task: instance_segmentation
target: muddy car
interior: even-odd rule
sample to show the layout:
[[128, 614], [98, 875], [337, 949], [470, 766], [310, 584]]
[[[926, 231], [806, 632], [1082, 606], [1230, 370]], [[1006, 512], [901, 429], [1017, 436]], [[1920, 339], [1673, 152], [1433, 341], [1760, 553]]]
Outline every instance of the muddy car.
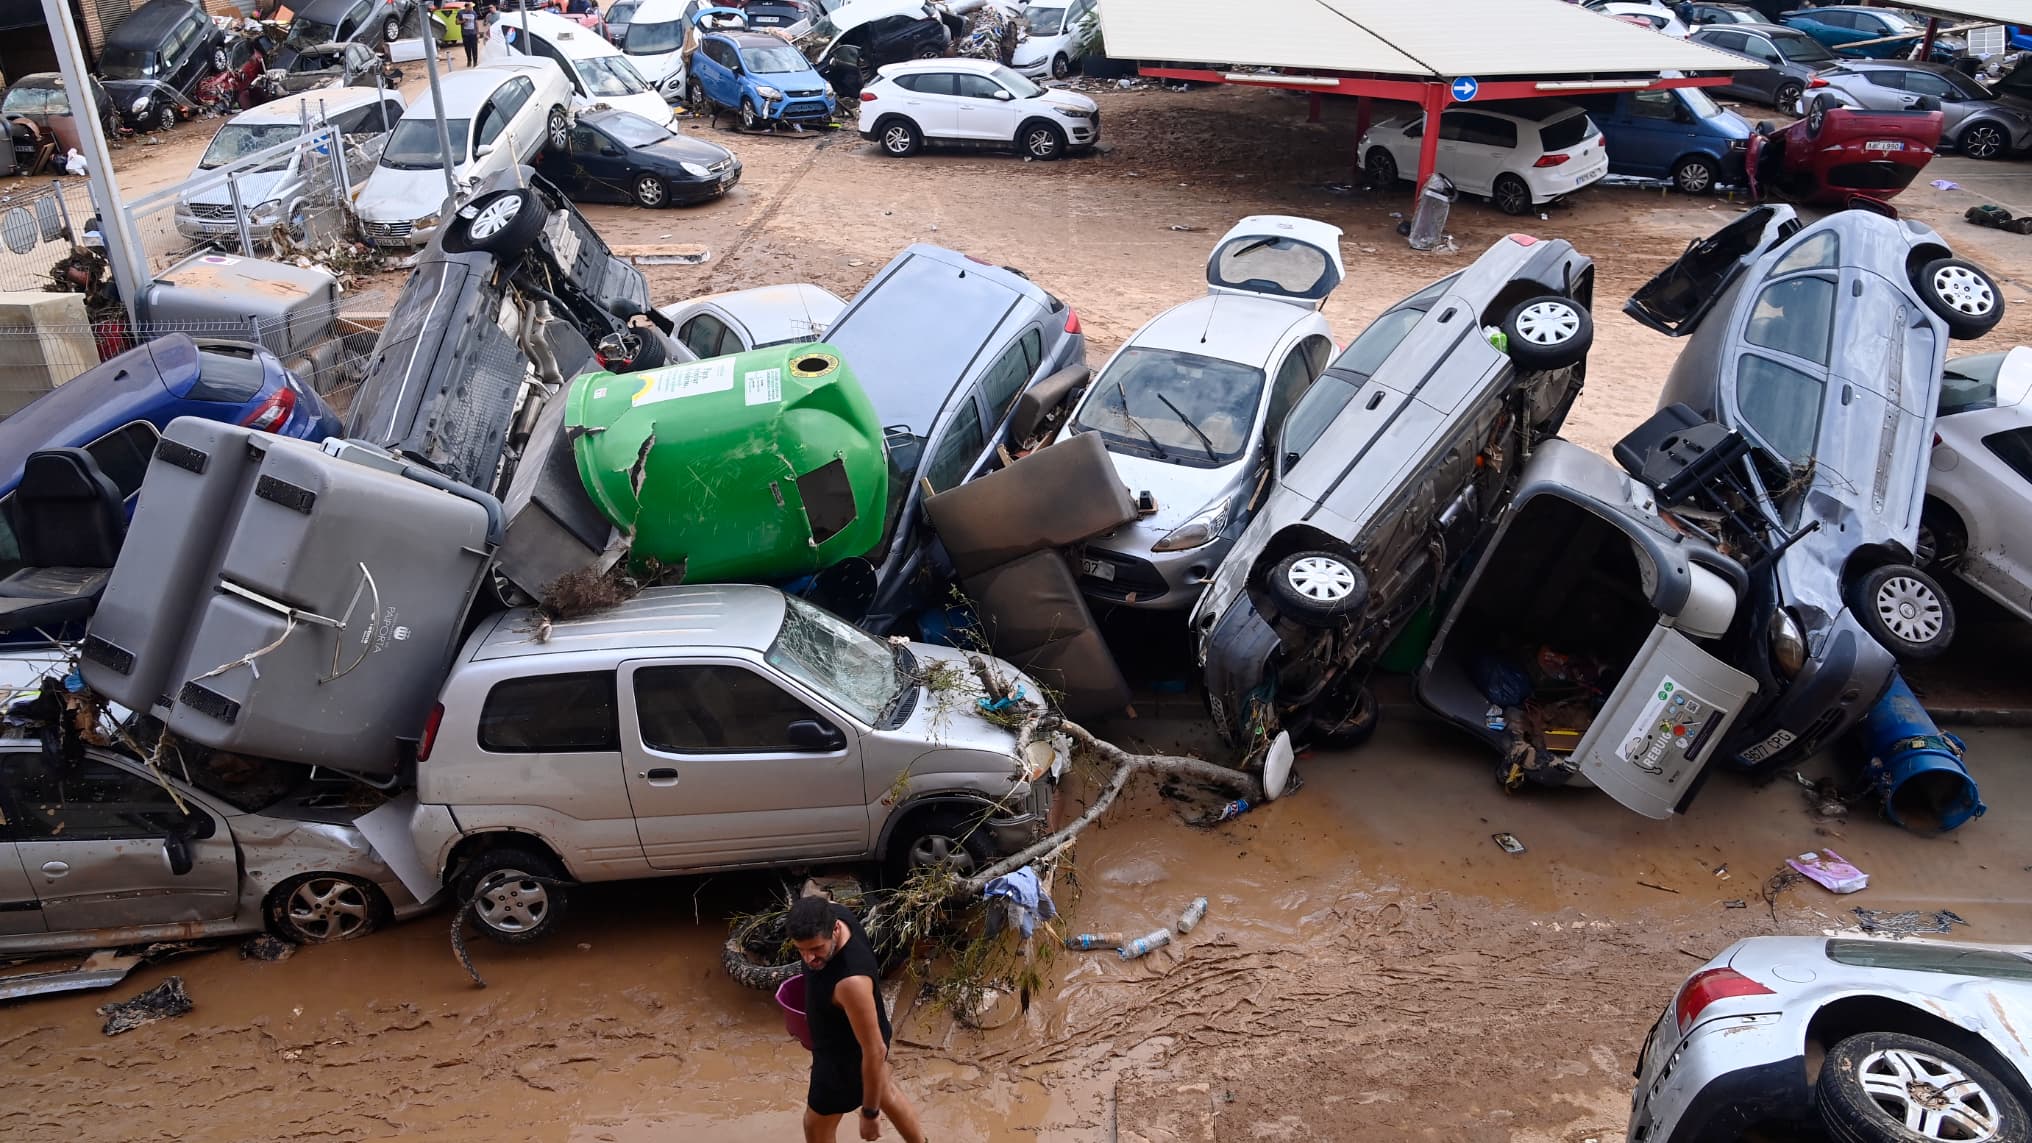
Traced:
[[1506, 500], [1532, 447], [1559, 429], [1583, 381], [1592, 332], [1593, 263], [1565, 242], [1512, 235], [1497, 242], [1469, 268], [1428, 287], [1384, 312], [1347, 348], [1293, 408], [1274, 444], [1273, 476], [1262, 507], [1214, 574], [1189, 620], [1216, 724], [1223, 734], [1255, 754], [1286, 730], [1296, 739], [1351, 746], [1373, 730], [1376, 707], [1364, 683], [1374, 662], [1416, 613], [1453, 579]]
[[1617, 460], [1635, 474], [1653, 450], [1710, 422], [1742, 440], [1739, 459], [1709, 458], [1717, 471], [1688, 492], [1676, 518], [1736, 556], [1750, 572], [1749, 605], [1731, 633], [1726, 657], [1758, 682], [1758, 700], [1726, 738], [1723, 751], [1743, 765], [1769, 766], [1806, 755], [1857, 721], [1882, 692], [1898, 660], [1931, 658], [1951, 639], [1938, 584], [1915, 565], [1933, 427], [1948, 338], [1977, 338], [2002, 319], [2003, 294], [1988, 273], [1958, 258], [1932, 228], [1852, 209], [1804, 227], [1789, 206], [1752, 210], [1690, 251], [1631, 297], [1625, 312], [1674, 336], [1692, 335], [1667, 378], [1657, 415], [1616, 447]]

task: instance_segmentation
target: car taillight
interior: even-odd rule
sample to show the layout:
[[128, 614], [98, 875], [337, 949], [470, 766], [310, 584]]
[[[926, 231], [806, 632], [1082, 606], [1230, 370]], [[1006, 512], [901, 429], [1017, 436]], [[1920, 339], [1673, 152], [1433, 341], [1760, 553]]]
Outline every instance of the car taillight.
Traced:
[[1811, 88], [1820, 88], [1830, 86], [1829, 81], [1817, 75], [1809, 78], [1808, 85]]
[[296, 394], [293, 388], [285, 385], [280, 388], [266, 401], [244, 417], [240, 424], [258, 431], [272, 432], [285, 423], [293, 411], [296, 403]]
[[436, 736], [439, 730], [445, 709], [441, 702], [432, 708], [417, 749], [417, 761], [421, 762], [429, 760]]
[[1689, 978], [1676, 997], [1674, 1007], [1677, 1026], [1682, 1036], [1696, 1023], [1703, 1012], [1714, 1003], [1727, 998], [1762, 995], [1775, 995], [1773, 990], [1727, 967], [1703, 970]]
[[859, 96], [859, 100], [864, 103], [876, 101], [877, 95], [873, 92], [863, 90]]
[[1067, 334], [1081, 334], [1082, 328], [1076, 311], [1068, 306], [1068, 314], [1064, 329]]
[[1542, 168], [1553, 167], [1564, 164], [1569, 160], [1570, 156], [1565, 153], [1544, 154], [1534, 163], [1534, 167]]

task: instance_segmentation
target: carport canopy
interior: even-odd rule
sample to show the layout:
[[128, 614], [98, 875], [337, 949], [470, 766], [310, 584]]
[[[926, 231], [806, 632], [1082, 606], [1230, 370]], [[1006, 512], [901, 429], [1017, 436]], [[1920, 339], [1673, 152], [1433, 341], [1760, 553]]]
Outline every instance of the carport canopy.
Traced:
[[[1110, 0], [1097, 6], [1106, 53], [1113, 58], [1139, 60], [1142, 75], [1356, 96], [1360, 101], [1357, 136], [1367, 131], [1369, 97], [1416, 103], [1433, 123], [1448, 104], [1719, 83], [1750, 65], [1745, 58], [1554, 0], [1249, 0]], [[1439, 133], [1430, 129], [1423, 134], [1417, 184], [1422, 186], [1434, 171]], [[2032, 4], [2032, 0], [1974, 0], [1978, 2]]]
[[1962, 26], [1990, 24], [2032, 26], [2032, 0], [1934, 0], [1934, 2], [1898, 5], [1901, 9], [1927, 18], [1927, 30], [1920, 48], [1921, 59], [1930, 55], [1935, 35], [1945, 26]]

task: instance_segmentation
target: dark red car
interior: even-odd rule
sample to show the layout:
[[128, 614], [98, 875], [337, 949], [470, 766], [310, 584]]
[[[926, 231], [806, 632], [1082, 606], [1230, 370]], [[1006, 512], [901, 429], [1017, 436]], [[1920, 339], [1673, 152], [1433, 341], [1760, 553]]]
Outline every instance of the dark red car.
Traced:
[[265, 71], [265, 58], [256, 41], [248, 36], [233, 35], [214, 53], [214, 73], [201, 82], [196, 93], [198, 103], [222, 115], [230, 115], [265, 101], [255, 82]]
[[1934, 156], [1940, 140], [1943, 118], [1938, 101], [1922, 95], [1911, 110], [1873, 111], [1846, 108], [1820, 99], [1812, 103], [1805, 118], [1780, 129], [1762, 122], [1748, 140], [1747, 169], [1753, 198], [1847, 206], [1859, 198], [1883, 202], [1907, 188]]

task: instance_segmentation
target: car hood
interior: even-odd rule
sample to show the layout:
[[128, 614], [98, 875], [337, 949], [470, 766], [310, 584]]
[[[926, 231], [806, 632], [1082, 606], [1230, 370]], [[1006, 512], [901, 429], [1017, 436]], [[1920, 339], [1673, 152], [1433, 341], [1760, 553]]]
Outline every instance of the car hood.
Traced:
[[[288, 171], [268, 171], [240, 175], [237, 179], [241, 203], [248, 209], [275, 196], [275, 192], [287, 177]], [[234, 199], [228, 183], [223, 181], [204, 190], [190, 192], [179, 196], [181, 203], [230, 206]], [[194, 178], [207, 172], [194, 172]]]
[[112, 101], [114, 108], [123, 114], [130, 113], [131, 104], [136, 98], [144, 95], [167, 99], [184, 104], [189, 100], [174, 87], [155, 79], [115, 79], [102, 81], [102, 86]]
[[645, 91], [637, 94], [615, 97], [599, 97], [588, 101], [581, 98], [574, 99], [583, 110], [601, 106], [632, 112], [660, 125], [669, 125], [674, 121], [671, 106], [653, 91]]
[[1998, 407], [2014, 407], [2026, 402], [2028, 396], [2032, 396], [2032, 347], [2018, 346], [2008, 352], [1998, 372], [1996, 400]]
[[364, 221], [379, 222], [412, 221], [437, 212], [444, 199], [444, 177], [441, 169], [408, 170], [377, 166], [358, 195], [355, 204], [356, 211]]
[[1157, 510], [1148, 516], [1138, 518], [1105, 537], [1100, 546], [1125, 553], [1149, 552], [1150, 546], [1206, 508], [1211, 501], [1234, 488], [1255, 471], [1254, 453], [1244, 460], [1216, 468], [1199, 468], [1110, 451], [1109, 457], [1119, 478], [1134, 496], [1149, 491], [1157, 503]]
[[1034, 98], [1036, 102], [1059, 108], [1091, 112], [1098, 106], [1090, 97], [1074, 92], [1048, 88], [1043, 94]]
[[650, 154], [672, 162], [686, 162], [705, 165], [721, 162], [733, 157], [732, 153], [725, 148], [709, 142], [684, 136], [673, 136], [644, 149]]
[[[977, 701], [986, 694], [968, 660], [972, 653], [959, 649], [912, 642], [907, 647], [916, 660], [920, 677], [930, 674], [937, 685], [922, 685], [914, 709], [901, 727], [877, 733], [901, 741], [937, 744], [942, 750], [972, 750], [1008, 757], [1014, 766], [1015, 732], [977, 715]], [[1045, 692], [1035, 681], [1006, 662], [991, 655], [978, 655], [992, 670], [1023, 688], [1026, 701], [1040, 702]]]

